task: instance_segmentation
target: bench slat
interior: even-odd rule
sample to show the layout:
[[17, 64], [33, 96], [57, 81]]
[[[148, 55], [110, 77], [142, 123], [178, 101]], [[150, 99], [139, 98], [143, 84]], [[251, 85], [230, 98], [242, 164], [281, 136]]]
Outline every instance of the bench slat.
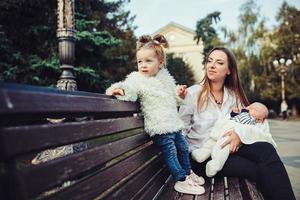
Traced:
[[[133, 178], [135, 174], [134, 171], [140, 167], [141, 167], [141, 163], [146, 163], [152, 157], [158, 153], [157, 149], [152, 145], [141, 151], [109, 168], [97, 174], [69, 187], [62, 191], [48, 198], [51, 199], [71, 199], [75, 200], [88, 199], [93, 199], [104, 192], [109, 188], [118, 183], [120, 187], [123, 182], [119, 182], [124, 178], [131, 174]], [[114, 191], [110, 190], [109, 193]], [[159, 169], [158, 165], [156, 169]]]
[[139, 200], [149, 199], [153, 199], [157, 194], [160, 190], [162, 186], [166, 181], [170, 174], [166, 167], [162, 168], [163, 164], [162, 164], [157, 168], [160, 169], [147, 183], [143, 188], [143, 190], [139, 191], [139, 192], [135, 197], [134, 199]]
[[74, 91], [70, 92], [66, 91], [63, 92], [57, 89], [51, 89], [47, 88], [41, 89], [40, 87], [30, 86], [10, 87], [10, 84], [0, 84], [0, 115], [6, 115], [6, 117], [10, 117], [10, 115], [21, 114], [25, 113], [39, 116], [57, 113], [55, 114], [61, 115], [69, 113], [90, 113], [113, 112], [135, 112], [139, 110], [139, 106], [137, 104], [130, 102], [126, 102], [115, 99], [113, 97], [109, 98], [105, 95], [83, 92]]
[[[165, 175], [162, 174], [165, 172], [157, 169], [160, 169], [160, 166], [163, 166], [163, 161], [161, 157], [160, 159], [156, 159], [153, 163], [145, 167], [141, 172], [136, 175], [131, 179], [124, 185], [111, 193], [110, 195], [106, 196], [105, 200], [106, 199], [110, 200], [111, 199], [118, 199], [116, 200], [123, 199], [136, 199], [139, 195], [137, 194], [143, 193], [146, 187], [147, 188], [149, 184], [149, 180], [153, 179], [153, 175], [154, 177], [157, 172], [161, 178]], [[164, 169], [166, 168], [161, 168]]]
[[[11, 127], [3, 128], [0, 133], [0, 138], [3, 144], [6, 144], [0, 146], [0, 153], [3, 157], [7, 157], [14, 156], [21, 153], [27, 153], [31, 151], [42, 150], [47, 148], [51, 148], [57, 146], [61, 146], [66, 144], [75, 143], [80, 141], [89, 139], [117, 132], [143, 127], [143, 120], [132, 117], [123, 118], [90, 121], [61, 123], [57, 124], [32, 125]], [[31, 138], [35, 138], [34, 140]]]
[[26, 189], [31, 196], [39, 193], [54, 186], [62, 183], [75, 177], [84, 172], [101, 165], [119, 155], [137, 147], [151, 140], [144, 134], [139, 134], [127, 138], [106, 144], [74, 154], [34, 166], [32, 166], [18, 172], [20, 179], [26, 182]]
[[224, 178], [222, 177], [215, 177], [214, 180], [213, 198], [215, 200], [224, 200], [225, 198], [224, 196], [225, 192], [224, 194], [225, 189], [224, 182]]
[[207, 180], [205, 180], [205, 184], [203, 186], [205, 190], [205, 193], [201, 195], [197, 195], [195, 199], [196, 200], [208, 200], [210, 198], [211, 188], [211, 179]]
[[229, 178], [227, 179], [228, 183], [229, 198], [232, 199], [243, 199], [240, 189], [239, 180], [238, 178]]
[[172, 177], [173, 176], [169, 176], [162, 188], [158, 197], [156, 198], [159, 200], [171, 199], [175, 199], [179, 200], [180, 193], [177, 193], [174, 189], [174, 181]]
[[194, 200], [194, 197], [198, 195], [196, 195], [185, 194], [179, 199], [182, 200]]
[[257, 190], [255, 185], [254, 185], [249, 181], [245, 179], [246, 180], [242, 180], [242, 183], [243, 181], [246, 185], [247, 192], [249, 195], [251, 200], [263, 200], [263, 197], [261, 193]]

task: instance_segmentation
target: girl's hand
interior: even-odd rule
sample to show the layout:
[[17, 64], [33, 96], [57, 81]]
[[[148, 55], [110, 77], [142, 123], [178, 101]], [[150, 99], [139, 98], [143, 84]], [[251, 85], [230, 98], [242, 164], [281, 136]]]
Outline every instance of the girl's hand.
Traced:
[[119, 88], [115, 88], [117, 89], [113, 89], [112, 91], [109, 91], [111, 92], [106, 95], [112, 96], [121, 95], [119, 96], [124, 96], [125, 94], [124, 90]]
[[230, 152], [233, 153], [237, 152], [241, 144], [241, 142], [240, 138], [237, 133], [233, 130], [231, 130], [227, 132], [223, 135], [225, 136], [223, 137], [228, 136], [228, 139], [221, 145], [221, 149], [222, 148], [229, 144], [230, 146]]
[[180, 85], [178, 88], [178, 94], [181, 99], [184, 99], [186, 95], [187, 91], [187, 86], [185, 85]]

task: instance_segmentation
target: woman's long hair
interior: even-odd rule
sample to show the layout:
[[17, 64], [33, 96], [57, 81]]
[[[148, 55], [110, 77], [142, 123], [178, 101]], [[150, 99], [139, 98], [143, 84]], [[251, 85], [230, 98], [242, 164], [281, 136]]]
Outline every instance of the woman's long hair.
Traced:
[[202, 111], [206, 108], [208, 101], [211, 89], [210, 86], [210, 81], [207, 76], [206, 66], [207, 64], [207, 59], [212, 52], [216, 50], [219, 50], [223, 52], [227, 55], [228, 65], [230, 72], [230, 74], [226, 76], [224, 83], [224, 85], [229, 91], [233, 93], [236, 98], [236, 102], [241, 104], [244, 107], [249, 105], [249, 102], [247, 98], [241, 85], [241, 82], [238, 75], [237, 65], [235, 57], [233, 53], [228, 49], [224, 47], [214, 47], [207, 55], [207, 57], [205, 63], [205, 74], [204, 79], [200, 82], [203, 82], [203, 88], [199, 94], [198, 99], [198, 111]]

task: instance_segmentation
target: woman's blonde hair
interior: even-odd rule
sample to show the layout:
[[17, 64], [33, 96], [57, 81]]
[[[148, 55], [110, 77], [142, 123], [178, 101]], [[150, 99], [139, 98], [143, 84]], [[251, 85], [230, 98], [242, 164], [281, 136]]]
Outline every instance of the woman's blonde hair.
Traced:
[[137, 53], [140, 49], [145, 48], [153, 48], [155, 51], [156, 55], [157, 55], [160, 62], [164, 64], [165, 67], [166, 65], [166, 54], [164, 50], [164, 48], [168, 48], [169, 46], [169, 45], [166, 39], [163, 35], [159, 34], [158, 34], [153, 37], [152, 37], [149, 35], [144, 35], [138, 38], [136, 48]]
[[204, 78], [201, 82], [203, 83], [203, 88], [199, 94], [198, 99], [198, 109], [199, 111], [203, 111], [207, 107], [209, 96], [211, 91], [210, 84], [210, 80], [208, 79], [206, 70], [207, 60], [209, 56], [213, 51], [217, 50], [221, 51], [225, 53], [227, 57], [230, 74], [227, 75], [224, 82], [224, 86], [228, 89], [229, 89], [229, 92], [232, 92], [236, 98], [236, 102], [238, 103], [239, 102], [244, 107], [249, 105], [249, 102], [247, 98], [241, 85], [240, 79], [239, 79], [237, 66], [236, 59], [233, 53], [228, 49], [224, 47], [214, 47], [207, 55], [207, 57], [205, 61], [205, 74]]

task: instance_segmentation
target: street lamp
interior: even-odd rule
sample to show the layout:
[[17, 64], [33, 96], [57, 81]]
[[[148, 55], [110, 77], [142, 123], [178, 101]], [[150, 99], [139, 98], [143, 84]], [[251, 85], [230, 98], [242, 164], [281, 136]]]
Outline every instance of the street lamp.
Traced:
[[281, 78], [281, 93], [282, 101], [286, 100], [285, 99], [285, 77], [287, 74], [288, 67], [292, 62], [292, 60], [290, 59], [285, 60], [284, 58], [280, 58], [278, 62], [278, 60], [274, 60], [273, 63], [274, 67], [275, 65], [276, 70]]
[[58, 0], [58, 24], [57, 33], [59, 50], [58, 48], [59, 58], [61, 66], [60, 67], [62, 71], [61, 75], [57, 83], [57, 88], [64, 90], [70, 90], [72, 91], [77, 90], [77, 85], [73, 73], [74, 69], [75, 51], [75, 36], [76, 32], [75, 28], [74, 7], [74, 0]]

